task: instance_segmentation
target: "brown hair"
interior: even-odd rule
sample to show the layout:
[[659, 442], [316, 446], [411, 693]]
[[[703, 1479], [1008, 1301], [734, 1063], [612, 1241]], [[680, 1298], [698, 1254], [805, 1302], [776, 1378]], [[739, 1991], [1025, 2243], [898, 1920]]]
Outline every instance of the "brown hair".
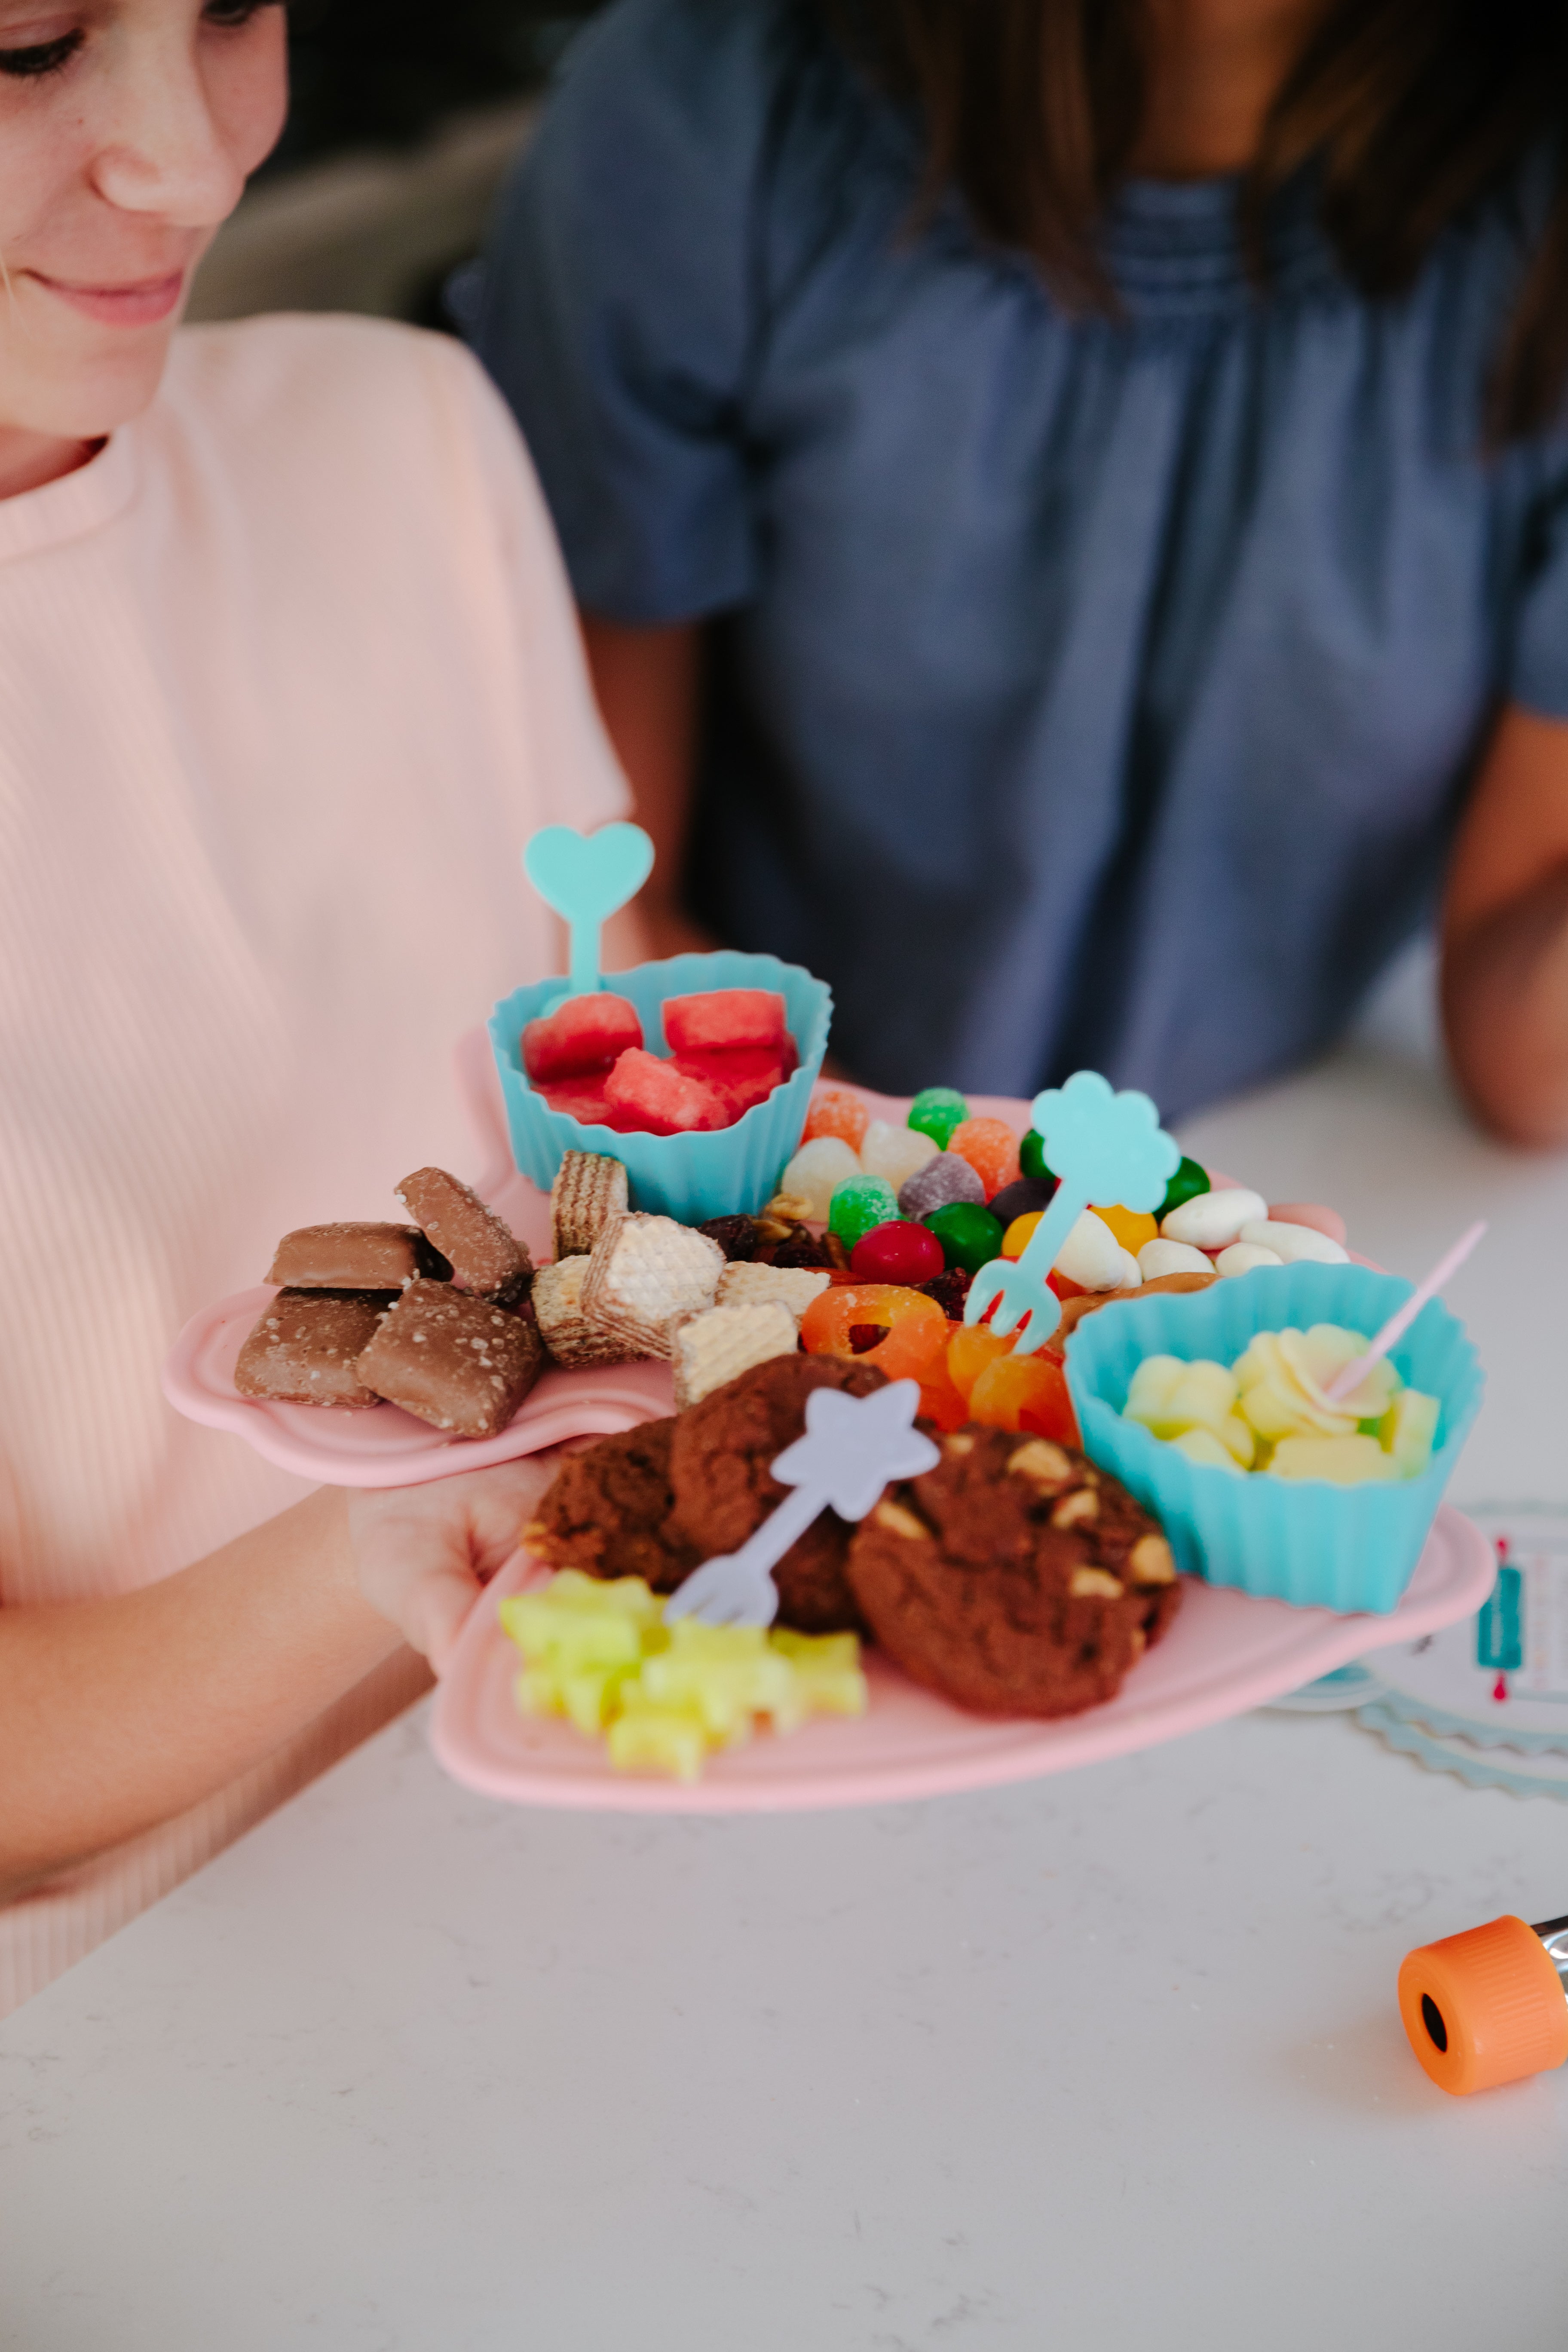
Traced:
[[[1347, 276], [1369, 297], [1394, 295], [1411, 283], [1443, 229], [1517, 171], [1532, 150], [1559, 149], [1568, 130], [1568, 10], [1552, 0], [1338, 0], [1276, 100], [1241, 194], [1242, 232], [1257, 276], [1266, 278], [1266, 217], [1281, 187], [1310, 162], [1321, 174], [1321, 215]], [[821, 0], [842, 37], [895, 94], [921, 109], [929, 142], [924, 205], [956, 186], [982, 236], [1033, 256], [1058, 295], [1078, 309], [1116, 310], [1095, 232], [1133, 150], [1144, 108], [1144, 0]], [[1493, 372], [1490, 429], [1501, 439], [1535, 430], [1555, 416], [1568, 384], [1568, 180], [1560, 169]]]

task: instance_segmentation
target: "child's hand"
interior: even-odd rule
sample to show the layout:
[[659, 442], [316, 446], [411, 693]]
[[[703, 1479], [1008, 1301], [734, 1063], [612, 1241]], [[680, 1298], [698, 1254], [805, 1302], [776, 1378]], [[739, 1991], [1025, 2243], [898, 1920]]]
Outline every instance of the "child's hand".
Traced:
[[554, 1452], [405, 1488], [351, 1492], [348, 1498], [349, 1527], [360, 1589], [367, 1602], [398, 1627], [407, 1641], [428, 1658], [437, 1675], [444, 1670], [462, 1622], [484, 1584], [517, 1549], [524, 1528], [560, 1465]]

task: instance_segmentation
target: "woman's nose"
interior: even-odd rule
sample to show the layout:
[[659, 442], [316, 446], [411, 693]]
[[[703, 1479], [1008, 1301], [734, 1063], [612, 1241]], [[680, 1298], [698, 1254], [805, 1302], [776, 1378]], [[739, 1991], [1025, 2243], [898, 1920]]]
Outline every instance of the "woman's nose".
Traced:
[[225, 139], [196, 61], [186, 52], [173, 56], [162, 44], [128, 63], [115, 95], [112, 132], [94, 158], [91, 176], [100, 194], [120, 210], [156, 215], [182, 227], [206, 227], [228, 216], [245, 184], [243, 167]]

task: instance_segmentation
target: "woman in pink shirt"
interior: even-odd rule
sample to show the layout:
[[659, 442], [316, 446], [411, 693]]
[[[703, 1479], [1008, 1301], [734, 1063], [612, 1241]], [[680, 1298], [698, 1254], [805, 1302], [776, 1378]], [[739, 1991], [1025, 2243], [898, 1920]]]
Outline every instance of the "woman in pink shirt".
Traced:
[[505, 1554], [541, 1473], [521, 1465], [381, 1498], [309, 1491], [230, 1438], [177, 1423], [159, 1397], [158, 1366], [176, 1329], [203, 1301], [258, 1280], [278, 1233], [321, 1218], [396, 1215], [389, 1186], [420, 1163], [463, 1164], [470, 1151], [450, 1078], [451, 1045], [506, 989], [552, 968], [556, 944], [521, 886], [517, 848], [540, 822], [593, 824], [621, 812], [624, 789], [595, 719], [557, 556], [524, 451], [474, 363], [445, 341], [366, 321], [283, 318], [174, 333], [195, 264], [280, 129], [286, 103], [283, 15], [246, 0], [0, 0], [0, 2014], [400, 1706], [443, 1654], [482, 1576]]

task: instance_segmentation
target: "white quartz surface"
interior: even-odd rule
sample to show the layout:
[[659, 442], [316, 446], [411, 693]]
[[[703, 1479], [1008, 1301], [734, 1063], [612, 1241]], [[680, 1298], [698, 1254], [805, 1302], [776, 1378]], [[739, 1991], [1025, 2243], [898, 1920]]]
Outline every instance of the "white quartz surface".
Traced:
[[[423, 1709], [390, 1729], [0, 2028], [0, 2345], [13, 2352], [1282, 2352], [1560, 2348], [1568, 2336], [1568, 2076], [1452, 2102], [1414, 2065], [1394, 2010], [1394, 1973], [1410, 1946], [1511, 1909], [1533, 1919], [1568, 1911], [1568, 1811], [1431, 1776], [1343, 1719], [1254, 1716], [1137, 1758], [992, 1794], [860, 1812], [731, 1822], [529, 1813], [490, 1804], [447, 1782], [426, 1753]], [[1568, 1499], [1561, 1372], [1568, 1172], [1480, 1143], [1418, 1064], [1365, 1047], [1264, 1100], [1196, 1123], [1188, 1141], [1275, 1195], [1339, 1201], [1367, 1253], [1413, 1275], [1474, 1214], [1491, 1214], [1497, 1232], [1455, 1292], [1490, 1362], [1494, 1395], [1467, 1458], [1459, 1496]]]

